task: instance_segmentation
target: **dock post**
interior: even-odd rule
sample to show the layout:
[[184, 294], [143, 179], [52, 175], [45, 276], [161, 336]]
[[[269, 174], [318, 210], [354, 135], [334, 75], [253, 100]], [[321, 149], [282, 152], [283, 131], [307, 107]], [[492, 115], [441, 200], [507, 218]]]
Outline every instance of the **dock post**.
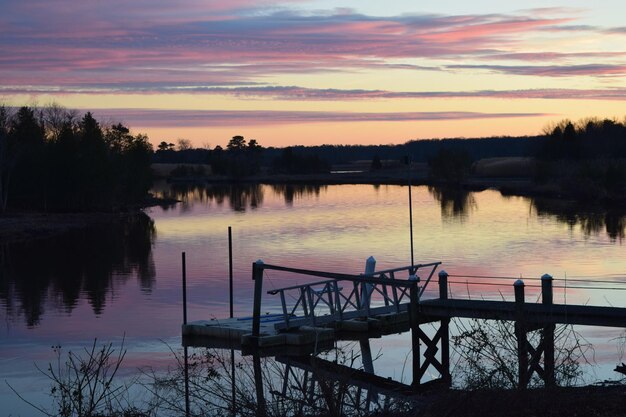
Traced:
[[439, 279], [439, 298], [442, 299], [448, 299], [448, 274], [445, 270], [441, 270], [438, 275]]
[[518, 359], [518, 389], [526, 389], [529, 381], [528, 352], [528, 347], [526, 326], [524, 312], [525, 295], [524, 291], [525, 283], [519, 278], [514, 284], [516, 316], [515, 327], [515, 333], [517, 341]]
[[259, 259], [252, 264], [252, 278], [255, 282], [254, 290], [253, 311], [252, 332], [252, 336], [257, 342], [260, 335], [260, 326], [261, 304], [262, 295], [263, 287], [263, 261]]
[[[542, 335], [544, 348], [544, 382], [545, 386], [550, 387], [555, 385], [555, 361], [554, 342], [555, 324], [551, 323], [544, 326]], [[542, 295], [542, 303], [547, 306], [551, 306], [553, 303], [553, 278], [550, 274], [545, 274], [541, 277]]]
[[[440, 323], [441, 330], [441, 364], [443, 369], [441, 375], [443, 382], [449, 385], [451, 384], [450, 365], [449, 323], [451, 319], [442, 319]], [[441, 300], [448, 300], [448, 274], [444, 269], [438, 273], [439, 281], [439, 291]]]
[[419, 312], [419, 297], [418, 280], [411, 280], [410, 295], [409, 315], [411, 331], [412, 353], [412, 374], [413, 378], [412, 385], [416, 389], [420, 384], [421, 378], [421, 374], [420, 370], [421, 366], [420, 337], [419, 331], [420, 332], [418, 316]]
[[[369, 309], [370, 306], [371, 296], [373, 292], [373, 284], [365, 283], [361, 285], [361, 293], [362, 305]], [[375, 273], [376, 260], [372, 255], [366, 260], [365, 271], [364, 276], [371, 276]]]

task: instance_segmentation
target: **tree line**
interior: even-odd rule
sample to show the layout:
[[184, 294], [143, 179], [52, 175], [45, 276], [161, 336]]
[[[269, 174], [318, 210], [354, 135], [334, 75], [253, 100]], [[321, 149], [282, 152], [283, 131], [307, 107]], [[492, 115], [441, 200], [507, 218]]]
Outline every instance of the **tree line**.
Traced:
[[56, 105], [41, 108], [23, 107], [16, 110], [6, 106], [0, 106], [0, 209], [3, 213], [7, 208], [63, 211], [70, 210], [117, 210], [138, 202], [145, 198], [152, 182], [151, 168], [152, 148], [147, 136], [142, 134], [133, 135], [127, 127], [120, 123], [102, 126], [89, 111], [83, 115]]

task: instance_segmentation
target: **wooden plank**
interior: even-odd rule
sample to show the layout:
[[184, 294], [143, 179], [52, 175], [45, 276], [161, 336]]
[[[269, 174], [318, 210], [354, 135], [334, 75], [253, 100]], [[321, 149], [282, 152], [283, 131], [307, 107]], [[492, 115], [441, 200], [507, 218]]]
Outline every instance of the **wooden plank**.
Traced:
[[[548, 305], [526, 303], [524, 307], [527, 321], [542, 324], [561, 324], [584, 325], [611, 327], [626, 327], [626, 308], [587, 306], [552, 304]], [[440, 318], [450, 318], [457, 317], [482, 319], [515, 320], [515, 302], [472, 300], [443, 300], [437, 299], [420, 302], [420, 310], [423, 315]]]

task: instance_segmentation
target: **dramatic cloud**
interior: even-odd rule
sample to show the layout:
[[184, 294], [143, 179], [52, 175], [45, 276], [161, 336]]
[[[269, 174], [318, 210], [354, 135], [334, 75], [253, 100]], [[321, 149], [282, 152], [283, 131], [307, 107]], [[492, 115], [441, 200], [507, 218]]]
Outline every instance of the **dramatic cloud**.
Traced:
[[540, 113], [492, 113], [470, 112], [417, 112], [383, 113], [306, 111], [205, 111], [183, 110], [119, 109], [108, 109], [94, 112], [97, 117], [119, 120], [134, 126], [151, 127], [171, 127], [186, 126], [190, 127], [215, 126], [252, 126], [326, 122], [380, 122], [454, 120], [530, 117], [547, 116]]
[[[360, 9], [318, 10], [315, 0], [179, 0], [86, 0], [0, 0], [0, 95], [13, 106], [25, 98], [78, 103], [82, 107], [108, 107], [115, 98], [102, 95], [119, 95], [119, 107], [166, 107], [170, 98], [177, 101], [175, 107], [218, 108], [221, 102], [235, 110], [245, 108], [242, 100], [258, 100], [253, 108], [272, 108], [276, 112], [212, 111], [145, 111], [121, 110], [111, 115], [137, 125], [182, 126], [220, 126], [285, 124], [294, 123], [480, 119], [508, 117], [532, 117], [545, 115], [534, 103], [519, 103], [515, 113], [492, 114], [481, 107], [486, 98], [519, 99], [605, 100], [605, 109], [613, 109], [626, 98], [621, 77], [626, 77], [626, 50], [621, 43], [626, 28], [605, 26], [587, 10], [556, 7], [496, 13], [434, 13], [375, 15], [361, 11], [377, 9], [372, 3]], [[474, 98], [469, 108], [438, 107], [460, 111], [433, 113], [397, 113], [394, 100]], [[306, 101], [336, 101], [335, 109], [352, 109], [345, 101], [380, 100], [386, 113], [290, 112], [292, 106], [279, 101], [299, 102], [298, 109], [317, 109]], [[196, 95], [188, 104], [184, 102], [188, 94]], [[511, 82], [503, 87], [504, 73]], [[205, 98], [210, 105], [197, 105]], [[451, 5], [437, 10], [452, 10]], [[548, 78], [542, 81], [528, 76]], [[133, 102], [124, 102], [131, 94]]]
[[426, 14], [385, 17], [368, 16], [349, 11], [329, 13], [308, 13], [264, 8], [269, 2], [236, 1], [228, 2], [189, 0], [179, 4], [163, 0], [127, 2], [119, 0], [104, 2], [75, 2], [68, 0], [49, 2], [38, 0], [25, 2], [10, 0], [0, 20], [0, 68], [6, 84], [37, 84], [43, 72], [60, 86], [73, 82], [86, 82], [106, 77], [120, 81], [140, 78], [174, 82], [195, 81], [205, 83], [224, 83], [229, 76], [234, 82], [253, 81], [273, 74], [345, 71], [365, 68], [438, 69], [438, 66], [424, 66], [395, 60], [484, 56], [489, 50], [503, 53], [519, 46], [529, 33], [568, 24], [573, 18], [499, 14], [447, 16]]

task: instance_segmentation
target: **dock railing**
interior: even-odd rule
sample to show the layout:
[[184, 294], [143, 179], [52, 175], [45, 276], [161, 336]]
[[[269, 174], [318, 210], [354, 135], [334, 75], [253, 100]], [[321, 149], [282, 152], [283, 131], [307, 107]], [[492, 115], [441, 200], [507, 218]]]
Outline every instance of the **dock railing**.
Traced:
[[[441, 262], [435, 262], [395, 268], [364, 274], [346, 274], [309, 270], [266, 264], [261, 261], [253, 263], [253, 278], [255, 282], [252, 335], [257, 336], [260, 329], [260, 307], [262, 295], [262, 283], [264, 270], [282, 271], [299, 275], [328, 278], [324, 280], [269, 290], [268, 294], [279, 296], [284, 320], [275, 326], [286, 330], [304, 325], [316, 326], [333, 321], [338, 321], [388, 312], [400, 313], [409, 303], [418, 304], [427, 286]], [[410, 276], [417, 276], [420, 271], [426, 278], [422, 283], [419, 279], [411, 281]], [[407, 272], [407, 279], [399, 278], [401, 272]]]

